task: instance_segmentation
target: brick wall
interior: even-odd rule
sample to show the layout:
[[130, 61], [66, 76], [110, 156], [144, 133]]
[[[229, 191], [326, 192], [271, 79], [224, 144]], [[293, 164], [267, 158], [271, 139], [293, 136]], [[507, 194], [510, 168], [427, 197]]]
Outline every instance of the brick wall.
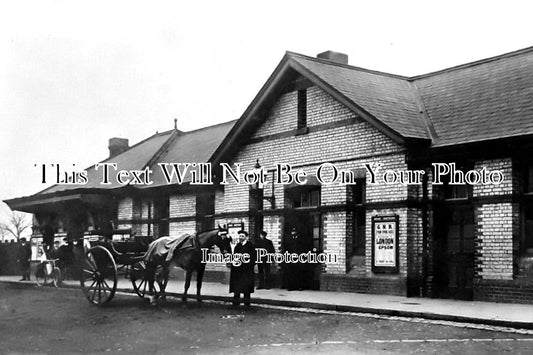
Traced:
[[194, 217], [196, 214], [196, 195], [192, 194], [182, 195], [174, 195], [170, 196], [170, 201], [169, 199], [170, 204], [169, 215], [170, 218], [177, 217]]
[[338, 212], [330, 212], [323, 215], [324, 252], [328, 254], [335, 255], [337, 256], [337, 261], [328, 263], [325, 266], [326, 273], [331, 274], [345, 274], [347, 271], [346, 239], [347, 231], [347, 215], [345, 211]]
[[477, 256], [477, 275], [484, 279], [513, 279], [513, 204], [509, 203], [499, 203], [497, 204], [486, 204], [482, 205], [476, 209], [477, 218], [478, 242], [477, 248], [479, 252]]
[[224, 200], [225, 195], [224, 190], [216, 190], [215, 193], [215, 214], [219, 214], [224, 212], [225, 204], [225, 198]]
[[264, 216], [263, 221], [263, 228], [267, 233], [267, 238], [271, 240], [273, 243], [275, 250], [278, 251], [281, 249], [282, 234], [283, 216]]
[[118, 213], [117, 211], [118, 227], [119, 229], [123, 229], [132, 228], [132, 223], [121, 223], [121, 220], [133, 220], [133, 197], [125, 197], [120, 200], [118, 204]]
[[169, 235], [174, 237], [183, 235], [184, 234], [191, 234], [191, 235], [196, 233], [196, 223], [193, 219], [192, 221], [176, 222], [170, 222], [169, 225]]
[[[476, 208], [476, 276], [486, 280], [509, 280], [513, 278], [514, 236], [518, 231], [518, 224], [516, 220], [518, 215], [518, 204], [508, 203], [489, 202], [480, 204]], [[513, 186], [512, 159], [501, 159], [478, 161], [475, 165], [476, 170], [484, 167], [489, 170], [500, 170], [504, 175], [505, 181], [499, 185], [474, 185], [473, 190], [473, 197], [482, 197], [512, 194]]]
[[323, 274], [320, 277], [321, 289], [332, 291], [354, 292], [361, 293], [400, 295], [407, 296], [406, 281], [404, 277], [391, 276], [369, 277], [359, 277], [351, 275]]
[[[276, 163], [285, 163], [306, 171], [310, 175], [315, 175], [316, 170], [323, 162], [333, 162], [338, 169], [345, 170], [364, 167], [365, 163], [382, 163], [382, 169], [407, 169], [404, 149], [317, 87], [307, 88], [308, 96], [307, 105], [308, 111], [307, 122], [309, 127], [335, 122], [351, 122], [340, 127], [333, 125], [326, 129], [288, 137], [273, 138], [271, 135], [297, 129], [297, 91], [283, 94], [273, 106], [265, 120], [252, 136], [256, 139], [253, 143], [245, 145], [236, 155], [233, 162], [241, 163], [243, 170], [251, 169], [258, 158], [262, 167], [268, 170], [274, 168]], [[325, 265], [325, 272], [329, 275], [346, 276], [351, 252], [351, 228], [353, 216], [345, 211], [327, 211], [323, 212], [323, 239], [325, 252], [337, 255], [337, 261]], [[400, 226], [402, 238], [400, 244], [400, 276], [373, 275], [373, 284], [389, 285], [372, 288], [360, 286], [359, 290], [376, 290], [391, 287], [401, 294], [405, 286], [398, 286], [398, 279], [404, 280], [407, 275], [407, 223], [415, 224], [420, 215], [413, 212], [414, 218], [404, 208], [386, 210], [376, 209], [367, 213], [367, 251], [364, 260], [358, 262], [359, 269], [350, 271], [350, 275], [365, 275], [372, 278], [370, 240], [371, 216], [379, 214], [400, 214]], [[407, 199], [407, 187], [400, 185], [384, 185], [381, 180], [375, 185], [370, 185], [367, 174], [367, 192], [366, 201], [370, 203], [383, 202], [390, 202]], [[249, 186], [225, 185], [224, 212], [248, 210]], [[333, 206], [347, 204], [347, 190], [346, 185], [336, 184], [321, 185], [321, 206]], [[281, 245], [284, 221], [281, 215], [264, 215], [263, 220], [264, 228], [276, 244]], [[408, 255], [418, 255], [421, 236], [420, 230], [414, 227], [409, 227], [410, 237], [413, 241], [409, 246], [415, 250]], [[277, 184], [274, 188], [277, 209], [286, 207], [285, 186]], [[335, 284], [324, 279], [321, 288], [328, 289]], [[272, 187], [268, 184], [265, 189], [265, 195], [270, 196]], [[411, 268], [418, 272], [419, 264], [414, 263]], [[332, 171], [325, 171], [325, 179], [332, 175]], [[265, 202], [265, 209], [270, 209], [269, 204]], [[352, 286], [346, 285], [346, 289], [352, 289]], [[353, 276], [348, 282], [354, 281]]]
[[531, 304], [533, 301], [533, 282], [530, 280], [496, 280], [474, 279], [474, 300], [478, 301], [512, 303], [518, 303]]

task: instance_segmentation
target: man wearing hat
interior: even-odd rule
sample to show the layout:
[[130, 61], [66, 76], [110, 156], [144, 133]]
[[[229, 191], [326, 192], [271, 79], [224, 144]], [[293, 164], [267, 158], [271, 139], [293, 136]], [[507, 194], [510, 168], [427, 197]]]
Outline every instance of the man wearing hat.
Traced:
[[230, 287], [229, 292], [234, 294], [233, 301], [233, 305], [238, 306], [240, 302], [240, 294], [243, 293], [245, 306], [250, 307], [250, 296], [254, 291], [254, 276], [255, 254], [255, 247], [250, 243], [248, 234], [245, 230], [238, 231], [239, 243], [235, 246], [234, 253], [243, 255], [241, 263], [234, 263], [231, 265], [230, 280]]
[[[271, 265], [265, 260], [261, 261], [263, 262], [258, 263], [258, 272], [259, 284], [258, 289], [270, 289], [270, 271]], [[259, 237], [256, 241], [255, 246], [256, 250], [259, 249], [265, 249], [267, 253], [271, 254], [275, 253], [275, 249], [271, 240], [267, 238], [267, 231], [261, 231]]]
[[[294, 263], [285, 263], [284, 268], [286, 286], [289, 291], [298, 290], [304, 290], [306, 283], [305, 266], [298, 262]], [[303, 246], [303, 242], [298, 233], [296, 228], [292, 228], [290, 234], [285, 238], [284, 245], [284, 250], [290, 254], [301, 254], [304, 250]]]
[[19, 281], [30, 280], [30, 266], [31, 250], [30, 243], [23, 236], [20, 240], [21, 243], [18, 250], [17, 260], [19, 264], [22, 276], [22, 279]]

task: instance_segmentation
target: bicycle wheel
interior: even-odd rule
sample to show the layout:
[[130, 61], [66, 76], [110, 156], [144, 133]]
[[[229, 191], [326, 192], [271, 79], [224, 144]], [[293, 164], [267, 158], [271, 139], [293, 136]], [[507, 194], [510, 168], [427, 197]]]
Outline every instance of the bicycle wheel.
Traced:
[[50, 276], [50, 277], [52, 280], [53, 284], [56, 288], [61, 284], [62, 280], [62, 275], [60, 270], [58, 267], [54, 267]]

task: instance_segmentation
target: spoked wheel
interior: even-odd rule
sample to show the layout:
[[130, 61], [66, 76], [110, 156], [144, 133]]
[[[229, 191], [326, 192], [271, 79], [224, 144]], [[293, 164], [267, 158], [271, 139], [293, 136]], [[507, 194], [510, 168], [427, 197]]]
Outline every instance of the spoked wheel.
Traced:
[[[130, 279], [132, 283], [134, 289], [138, 296], [142, 298], [149, 294], [149, 283], [146, 264], [143, 260], [138, 262], [134, 263], [130, 272]], [[154, 295], [157, 297], [161, 296], [163, 290], [165, 290], [168, 282], [168, 275], [162, 267], [158, 266], [156, 270], [155, 276], [154, 289]]]
[[85, 260], [83, 262], [80, 279], [80, 284], [83, 292], [88, 300], [92, 303], [98, 305], [102, 305], [111, 301], [115, 293], [117, 286], [117, 273], [116, 264], [110, 252], [105, 248], [101, 246], [93, 246], [86, 254]]

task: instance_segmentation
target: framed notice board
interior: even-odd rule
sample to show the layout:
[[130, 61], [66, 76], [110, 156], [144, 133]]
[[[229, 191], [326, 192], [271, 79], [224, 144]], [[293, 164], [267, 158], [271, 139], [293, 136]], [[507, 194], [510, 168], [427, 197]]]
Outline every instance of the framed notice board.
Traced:
[[399, 215], [391, 215], [389, 216], [376, 216], [372, 217], [372, 271], [375, 273], [382, 273], [395, 274], [399, 272]]

